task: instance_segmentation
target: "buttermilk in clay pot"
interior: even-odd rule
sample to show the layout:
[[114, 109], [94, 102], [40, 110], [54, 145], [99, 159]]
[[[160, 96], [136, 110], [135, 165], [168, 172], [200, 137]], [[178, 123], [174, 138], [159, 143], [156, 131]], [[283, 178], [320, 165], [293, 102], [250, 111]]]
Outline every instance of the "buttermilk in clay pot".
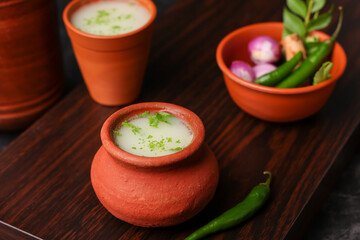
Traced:
[[[83, 77], [92, 99], [103, 105], [114, 106], [127, 104], [135, 100], [140, 93], [147, 62], [150, 49], [151, 38], [156, 14], [156, 7], [151, 0], [114, 1], [110, 0], [101, 1], [95, 0], [72, 0], [65, 8], [63, 14], [63, 18], [67, 32], [70, 38], [74, 52], [76, 58]], [[137, 28], [132, 28], [135, 26], [123, 26], [121, 21], [129, 22], [142, 16], [135, 17], [131, 14], [132, 8], [141, 8], [148, 14], [148, 18], [143, 25]], [[107, 6], [107, 3], [114, 4], [124, 4], [129, 6], [129, 13], [123, 13], [120, 6], [118, 9]], [[96, 4], [102, 4], [97, 11], [91, 9], [86, 13], [80, 13], [84, 8]], [[134, 29], [123, 33], [117, 29], [126, 29]], [[110, 30], [105, 27], [110, 26]], [[105, 29], [99, 30], [100, 27]]]
[[[91, 169], [91, 179], [93, 187], [98, 198], [105, 208], [114, 216], [124, 221], [138, 226], [151, 227], [169, 226], [181, 223], [191, 218], [203, 209], [213, 197], [218, 183], [219, 174], [217, 161], [213, 153], [204, 141], [205, 130], [202, 121], [192, 112], [180, 106], [164, 103], [141, 103], [126, 107], [116, 112], [105, 121], [101, 130], [102, 145], [94, 157]], [[116, 145], [114, 139], [120, 136], [125, 137], [121, 132], [123, 122], [135, 125], [134, 120], [145, 114], [149, 116], [155, 115], [157, 113], [170, 114], [182, 123], [192, 135], [192, 139], [187, 146], [181, 150], [177, 149], [168, 155], [156, 156], [152, 157], [136, 155], [123, 150]]]

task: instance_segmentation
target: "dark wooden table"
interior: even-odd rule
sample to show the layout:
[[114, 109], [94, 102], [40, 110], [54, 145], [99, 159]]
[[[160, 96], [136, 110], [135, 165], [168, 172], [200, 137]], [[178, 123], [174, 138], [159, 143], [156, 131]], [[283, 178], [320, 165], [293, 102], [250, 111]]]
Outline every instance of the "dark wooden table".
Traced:
[[[359, 63], [359, 36], [358, 19], [359, 7], [357, 1], [351, 0], [342, 1], [346, 14], [345, 21], [339, 41], [347, 52], [348, 66], [326, 106], [317, 114], [303, 121], [285, 124], [268, 123], [254, 118], [241, 111], [230, 99], [215, 60], [215, 49], [220, 40], [229, 32], [239, 27], [257, 22], [281, 20], [282, 1], [267, 1], [259, 0], [245, 1], [181, 0], [158, 17], [154, 34], [151, 54], [142, 93], [136, 102], [155, 101], [171, 102], [190, 109], [200, 116], [206, 126], [206, 141], [213, 150], [220, 164], [220, 181], [215, 197], [199, 215], [181, 225], [165, 228], [139, 228], [116, 219], [101, 206], [92, 189], [89, 175], [92, 158], [101, 145], [99, 133], [103, 121], [119, 108], [102, 107], [91, 100], [83, 84], [79, 85], [6, 148], [0, 155], [0, 220], [34, 235], [30, 236], [0, 222], [0, 239], [34, 239], [38, 237], [46, 239], [182, 239], [198, 227], [240, 201], [253, 186], [263, 180], [262, 170], [271, 170], [275, 176], [272, 186], [271, 200], [256, 217], [236, 228], [215, 236], [227, 239], [291, 239], [300, 238], [347, 162], [359, 145], [360, 100]], [[334, 30], [334, 22], [329, 29]]]

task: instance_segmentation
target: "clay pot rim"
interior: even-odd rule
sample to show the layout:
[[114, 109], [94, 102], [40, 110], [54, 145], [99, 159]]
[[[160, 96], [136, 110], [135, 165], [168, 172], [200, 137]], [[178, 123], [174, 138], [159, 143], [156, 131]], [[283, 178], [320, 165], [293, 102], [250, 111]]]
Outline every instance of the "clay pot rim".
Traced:
[[[134, 0], [143, 6], [148, 10], [150, 14], [150, 18], [146, 23], [146, 24], [139, 28], [133, 31], [127, 33], [115, 35], [97, 35], [84, 32], [80, 30], [73, 26], [70, 20], [70, 12], [72, 12], [74, 7], [76, 8], [79, 4], [82, 5], [86, 5], [82, 3], [85, 1], [83, 0], [72, 0], [65, 8], [63, 12], [63, 20], [65, 24], [70, 29], [77, 34], [87, 38], [98, 39], [98, 40], [111, 39], [117, 39], [124, 38], [135, 35], [136, 34], [142, 31], [148, 27], [148, 26], [154, 22], [157, 12], [157, 10], [155, 4], [150, 0]], [[100, 0], [86, 0], [87, 4], [89, 2], [96, 2]], [[112, 0], [105, 0], [108, 1], [114, 1]]]
[[[289, 95], [304, 94], [319, 90], [335, 83], [345, 70], [347, 62], [347, 60], [345, 52], [341, 45], [337, 42], [335, 44], [333, 54], [336, 58], [340, 58], [339, 71], [335, 72], [331, 78], [323, 82], [316, 85], [294, 88], [277, 88], [259, 85], [242, 79], [231, 72], [229, 68], [225, 63], [222, 54], [224, 48], [228, 43], [230, 41], [238, 35], [248, 30], [257, 28], [265, 26], [269, 28], [279, 27], [283, 27], [283, 22], [266, 22], [264, 23], [259, 23], [248, 25], [239, 29], [235, 30], [224, 37], [219, 44], [217, 48], [216, 55], [217, 64], [224, 74], [228, 76], [231, 80], [244, 87], [252, 89], [256, 91], [261, 92], [272, 94], [281, 95]], [[319, 36], [322, 39], [327, 39], [331, 37], [323, 32], [318, 31], [314, 31], [314, 34]]]
[[[101, 129], [101, 137], [102, 143], [107, 152], [113, 157], [130, 165], [147, 168], [154, 167], [162, 167], [174, 164], [186, 159], [198, 151], [204, 142], [205, 132], [204, 126], [200, 118], [196, 114], [189, 110], [180, 106], [168, 103], [156, 102], [146, 102], [142, 103], [134, 104], [121, 109], [112, 114], [104, 123]], [[164, 111], [170, 113], [179, 118], [182, 119], [189, 124], [193, 133], [193, 140], [191, 144], [181, 151], [168, 155], [156, 157], [147, 157], [135, 155], [127, 152], [117, 147], [111, 137], [111, 133], [115, 126], [121, 121], [136, 114], [140, 114], [146, 111]]]

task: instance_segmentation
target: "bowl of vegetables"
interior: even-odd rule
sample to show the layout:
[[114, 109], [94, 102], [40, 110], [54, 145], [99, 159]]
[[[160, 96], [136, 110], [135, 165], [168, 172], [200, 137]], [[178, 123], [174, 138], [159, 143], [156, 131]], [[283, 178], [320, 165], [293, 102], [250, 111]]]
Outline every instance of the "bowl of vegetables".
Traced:
[[[240, 108], [251, 115], [264, 120], [274, 122], [291, 122], [306, 118], [318, 112], [324, 105], [332, 93], [339, 78], [344, 72], [346, 65], [346, 55], [342, 47], [335, 40], [339, 32], [342, 21], [342, 9], [340, 8], [339, 24], [332, 37], [318, 30], [319, 26], [326, 27], [328, 23], [324, 24], [318, 23], [325, 18], [314, 11], [311, 6], [303, 11], [304, 23], [302, 23], [300, 17], [285, 8], [284, 13], [284, 23], [278, 22], [259, 23], [240, 28], [227, 35], [218, 45], [216, 56], [218, 65], [223, 73], [225, 84], [232, 99]], [[321, 18], [314, 27], [308, 22], [316, 21], [316, 18]], [[296, 13], [301, 11], [290, 6], [290, 10]], [[298, 20], [294, 22], [294, 16]], [[330, 12], [324, 14], [330, 15]]]

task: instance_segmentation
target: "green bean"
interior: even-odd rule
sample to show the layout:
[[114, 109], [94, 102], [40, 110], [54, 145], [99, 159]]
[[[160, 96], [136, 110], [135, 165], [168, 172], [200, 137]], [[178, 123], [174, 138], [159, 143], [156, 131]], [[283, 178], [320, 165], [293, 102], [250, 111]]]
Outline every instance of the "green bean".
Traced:
[[277, 84], [290, 74], [296, 65], [300, 62], [302, 58], [302, 54], [300, 50], [297, 54], [288, 61], [284, 63], [275, 70], [256, 79], [255, 83], [262, 85], [269, 86], [273, 86]]
[[266, 171], [263, 173], [269, 176], [266, 182], [259, 184], [253, 188], [244, 200], [218, 217], [214, 219], [188, 236], [185, 240], [193, 240], [200, 239], [211, 234], [233, 227], [243, 222], [253, 216], [263, 205], [269, 197], [270, 193], [270, 184], [272, 177], [271, 172]]

